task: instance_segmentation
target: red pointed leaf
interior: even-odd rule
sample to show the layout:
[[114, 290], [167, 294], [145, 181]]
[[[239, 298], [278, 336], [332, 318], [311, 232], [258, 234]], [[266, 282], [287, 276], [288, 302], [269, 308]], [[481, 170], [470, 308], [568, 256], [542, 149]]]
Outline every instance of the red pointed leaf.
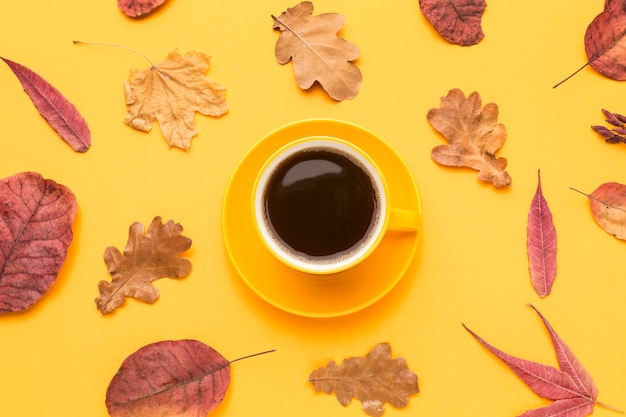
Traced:
[[38, 173], [26, 172], [0, 180], [0, 313], [20, 311], [29, 307], [41, 297], [55, 281], [66, 256], [66, 251], [73, 238], [72, 227], [77, 209], [76, 198], [68, 188], [53, 181], [44, 179]]
[[128, 16], [133, 17], [140, 17], [145, 15], [151, 12], [159, 6], [163, 4], [167, 0], [118, 0], [118, 8]]
[[518, 417], [584, 417], [590, 415], [593, 411], [594, 407], [594, 403], [584, 398], [570, 398], [568, 399], [558, 400], [547, 406], [527, 411]]
[[598, 394], [598, 390], [590, 374], [587, 372], [568, 346], [563, 341], [554, 330], [547, 320], [534, 306], [529, 305], [539, 316], [550, 335], [555, 351], [559, 365], [559, 368], [570, 376], [576, 385], [579, 392], [588, 399], [595, 400]]
[[538, 172], [538, 183], [535, 195], [532, 201], [528, 216], [527, 239], [527, 250], [529, 262], [529, 270], [532, 284], [538, 295], [542, 298], [550, 294], [556, 275], [556, 269], [557, 265], [556, 256], [557, 247], [556, 232], [551, 213], [546, 200], [543, 195], [541, 187], [541, 180]]
[[619, 80], [626, 80], [626, 55], [623, 51], [626, 46], [626, 6], [622, 0], [607, 0], [605, 3], [604, 11], [595, 17], [588, 27], [584, 39], [586, 52], [589, 64], [595, 69], [604, 75], [612, 79]]
[[485, 0], [420, 0], [420, 8], [423, 14], [435, 28], [448, 42], [464, 46], [470, 46], [479, 43], [484, 37], [481, 25], [481, 19], [487, 5]]
[[577, 396], [577, 387], [569, 375], [562, 371], [551, 366], [542, 364], [512, 356], [496, 348], [488, 343], [467, 327], [463, 325], [469, 333], [492, 353], [500, 359], [524, 382], [536, 393], [542, 397], [554, 400], [570, 398]]
[[22, 65], [1, 57], [0, 58], [7, 64], [17, 77], [22, 85], [25, 91], [39, 112], [57, 132], [61, 138], [67, 142], [76, 152], [84, 152], [89, 149], [91, 142], [90, 131], [85, 121], [74, 105], [70, 102], [54, 87], [40, 76], [28, 68]]
[[212, 348], [196, 340], [180, 340], [176, 341], [163, 341], [144, 346], [126, 358], [110, 383], [106, 395], [106, 405], [111, 417], [149, 417], [153, 416], [204, 417], [222, 401], [230, 381], [230, 362]]

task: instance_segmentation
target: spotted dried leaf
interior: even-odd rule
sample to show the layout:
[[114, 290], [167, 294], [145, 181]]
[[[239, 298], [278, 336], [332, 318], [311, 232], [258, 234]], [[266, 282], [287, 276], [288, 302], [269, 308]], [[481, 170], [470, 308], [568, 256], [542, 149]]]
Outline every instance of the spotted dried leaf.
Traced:
[[191, 247], [191, 239], [182, 235], [182, 226], [171, 221], [162, 224], [161, 217], [155, 217], [145, 233], [143, 224], [136, 222], [130, 226], [128, 242], [123, 254], [113, 246], [106, 249], [104, 259], [112, 278], [111, 282], [103, 280], [98, 284], [100, 295], [94, 300], [102, 314], [110, 313], [123, 304], [127, 296], [133, 297], [148, 303], [154, 303], [159, 297], [159, 291], [151, 282], [163, 278], [178, 278], [187, 276], [191, 269], [191, 262], [179, 255]]
[[166, 2], [166, 0], [118, 0], [118, 6], [121, 11], [128, 16], [133, 17], [141, 17], [146, 15], [150, 13], [157, 8]]
[[595, 190], [591, 194], [587, 194], [575, 189], [572, 189], [584, 195], [588, 198], [593, 218], [600, 227], [618, 239], [626, 240], [626, 185], [614, 182], [609, 182], [601, 185]]
[[364, 412], [369, 415], [375, 417], [381, 416], [384, 411], [384, 403], [389, 403], [394, 407], [399, 408], [407, 406], [410, 396], [419, 392], [417, 375], [409, 369], [404, 358], [391, 358], [391, 346], [386, 343], [380, 343], [364, 357], [353, 357], [345, 359], [339, 366], [333, 361], [311, 373], [309, 379], [316, 391], [322, 391], [328, 395], [334, 392], [339, 403], [345, 407], [354, 399], [358, 399]]

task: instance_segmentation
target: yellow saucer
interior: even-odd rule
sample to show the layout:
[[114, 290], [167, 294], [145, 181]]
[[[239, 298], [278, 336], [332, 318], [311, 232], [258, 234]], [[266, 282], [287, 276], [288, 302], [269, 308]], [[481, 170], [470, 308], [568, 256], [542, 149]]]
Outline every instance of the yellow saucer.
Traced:
[[290, 124], [273, 131], [256, 144], [242, 159], [231, 177], [226, 190], [222, 208], [222, 230], [225, 246], [231, 261], [243, 281], [260, 297], [275, 307], [294, 314], [310, 317], [335, 317], [355, 312], [371, 305], [388, 293], [402, 278], [414, 257], [418, 244], [418, 232], [388, 232], [375, 251], [365, 260], [349, 270], [324, 277], [319, 277], [293, 270], [279, 261], [270, 253], [256, 233], [250, 205], [253, 184], [257, 174], [268, 157], [285, 144], [297, 139], [312, 136], [330, 136], [350, 141], [367, 153], [375, 160], [388, 182], [391, 207], [411, 209], [421, 214], [421, 202], [417, 186], [406, 164], [387, 143], [373, 133], [353, 124], [329, 119], [311, 119]]

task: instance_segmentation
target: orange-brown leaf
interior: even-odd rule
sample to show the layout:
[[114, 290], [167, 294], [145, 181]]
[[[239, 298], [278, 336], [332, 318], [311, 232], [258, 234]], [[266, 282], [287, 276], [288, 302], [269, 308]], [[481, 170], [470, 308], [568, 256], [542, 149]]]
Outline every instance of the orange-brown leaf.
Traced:
[[182, 235], [182, 226], [175, 223], [171, 220], [163, 224], [160, 217], [155, 217], [145, 233], [143, 224], [136, 222], [129, 227], [129, 239], [123, 254], [115, 247], [108, 247], [104, 254], [104, 259], [112, 278], [111, 282], [103, 280], [98, 285], [100, 295], [94, 300], [102, 314], [110, 313], [123, 304], [127, 295], [149, 303], [154, 303], [159, 297], [159, 291], [151, 282], [164, 277], [177, 278], [187, 276], [191, 269], [190, 261], [178, 255], [191, 247], [191, 239]]
[[131, 70], [129, 79], [125, 83], [125, 93], [128, 112], [124, 122], [137, 130], [150, 131], [155, 120], [159, 121], [160, 128], [170, 147], [174, 146], [188, 150], [193, 137], [198, 133], [194, 121], [196, 111], [205, 115], [218, 117], [227, 112], [228, 108], [225, 97], [225, 88], [205, 77], [211, 58], [201, 52], [191, 51], [182, 56], [174, 51], [168, 55], [164, 61], [150, 68], [141, 70], [137, 69]]
[[594, 191], [590, 194], [581, 193], [587, 196], [589, 201], [593, 217], [597, 224], [610, 234], [619, 239], [626, 240], [626, 185], [614, 182], [609, 182], [601, 185]]
[[506, 131], [505, 126], [497, 122], [498, 114], [498, 106], [494, 103], [489, 103], [482, 108], [480, 95], [475, 91], [466, 98], [463, 92], [458, 89], [452, 89], [447, 96], [441, 98], [440, 107], [429, 110], [427, 117], [430, 124], [447, 139], [449, 145], [441, 145], [432, 149], [431, 156], [434, 161], [446, 166], [468, 167], [479, 171], [478, 178], [484, 181], [490, 182], [496, 187], [511, 185], [511, 177], [505, 170], [507, 163], [505, 158], [495, 156], [495, 152], [504, 145], [506, 137]]
[[275, 46], [275, 54], [279, 64], [285, 64], [292, 59], [296, 80], [302, 89], [308, 89], [317, 81], [333, 99], [339, 101], [353, 98], [358, 94], [362, 78], [359, 68], [351, 62], [360, 56], [359, 48], [355, 45], [338, 36], [337, 33], [343, 26], [345, 19], [343, 15], [336, 13], [328, 13], [312, 16], [313, 10], [313, 4], [308, 1], [304, 1], [292, 8], [288, 9], [279, 16], [274, 18], [274, 29], [280, 30], [281, 34]]
[[419, 392], [417, 377], [408, 367], [404, 358], [391, 358], [391, 349], [388, 343], [380, 343], [364, 357], [353, 357], [345, 359], [339, 367], [334, 361], [310, 373], [309, 380], [317, 391], [322, 391], [328, 394], [334, 392], [338, 401], [345, 407], [354, 399], [358, 399], [364, 412], [373, 417], [381, 416], [384, 411], [384, 403], [386, 402], [397, 408], [405, 407], [408, 403], [409, 396]]

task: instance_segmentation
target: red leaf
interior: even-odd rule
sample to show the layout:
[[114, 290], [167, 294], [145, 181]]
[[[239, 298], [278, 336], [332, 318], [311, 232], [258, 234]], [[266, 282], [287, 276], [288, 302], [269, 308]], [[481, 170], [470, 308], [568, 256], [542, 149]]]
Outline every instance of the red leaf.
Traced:
[[557, 245], [556, 232], [551, 213], [547, 203], [542, 193], [540, 175], [538, 171], [538, 183], [535, 195], [532, 201], [528, 216], [527, 241], [527, 248], [529, 263], [529, 268], [532, 284], [538, 295], [542, 298], [550, 294], [556, 275], [556, 269], [557, 265], [556, 258]]
[[525, 412], [519, 417], [583, 417], [592, 413], [595, 404], [614, 409], [602, 403], [596, 402], [598, 391], [592, 378], [589, 374], [541, 313], [531, 305], [534, 311], [538, 314], [549, 333], [555, 350], [560, 369], [511, 356], [494, 347], [481, 338], [467, 327], [463, 325], [470, 334], [491, 352], [504, 362], [511, 370], [535, 392], [542, 397], [556, 401], [547, 406]]
[[57, 132], [61, 138], [67, 142], [76, 152], [85, 152], [90, 147], [91, 141], [90, 131], [85, 121], [73, 104], [68, 101], [59, 91], [40, 76], [28, 68], [22, 65], [1, 57], [0, 58], [7, 64], [17, 77], [22, 85], [25, 91], [39, 112]]
[[66, 251], [73, 238], [72, 226], [77, 209], [76, 198], [67, 187], [42, 178], [39, 173], [25, 172], [0, 180], [0, 313], [20, 311], [29, 307], [41, 297], [55, 281], [66, 256]]
[[158, 7], [163, 4], [167, 0], [118, 0], [118, 8], [128, 16], [133, 17], [140, 17], [145, 15], [151, 12]]
[[584, 39], [586, 52], [589, 64], [595, 69], [604, 75], [612, 79], [619, 80], [626, 80], [626, 55], [623, 51], [626, 46], [626, 6], [623, 0], [607, 0], [605, 3], [604, 11], [595, 17], [588, 27]]
[[110, 383], [106, 395], [106, 405], [111, 417], [162, 416], [193, 417], [205, 416], [222, 401], [230, 381], [230, 362], [212, 348], [196, 340], [180, 340], [176, 341], [162, 341], [144, 346], [126, 358]]
[[578, 190], [571, 188], [576, 191], [584, 195], [588, 198], [593, 217], [597, 224], [610, 234], [619, 239], [626, 240], [626, 185], [614, 182], [611, 182], [602, 184], [594, 191], [590, 194], [586, 194]]
[[481, 27], [481, 19], [487, 5], [485, 0], [420, 0], [420, 8], [423, 14], [435, 28], [445, 39], [451, 43], [463, 46], [470, 46], [478, 43], [485, 37]]

